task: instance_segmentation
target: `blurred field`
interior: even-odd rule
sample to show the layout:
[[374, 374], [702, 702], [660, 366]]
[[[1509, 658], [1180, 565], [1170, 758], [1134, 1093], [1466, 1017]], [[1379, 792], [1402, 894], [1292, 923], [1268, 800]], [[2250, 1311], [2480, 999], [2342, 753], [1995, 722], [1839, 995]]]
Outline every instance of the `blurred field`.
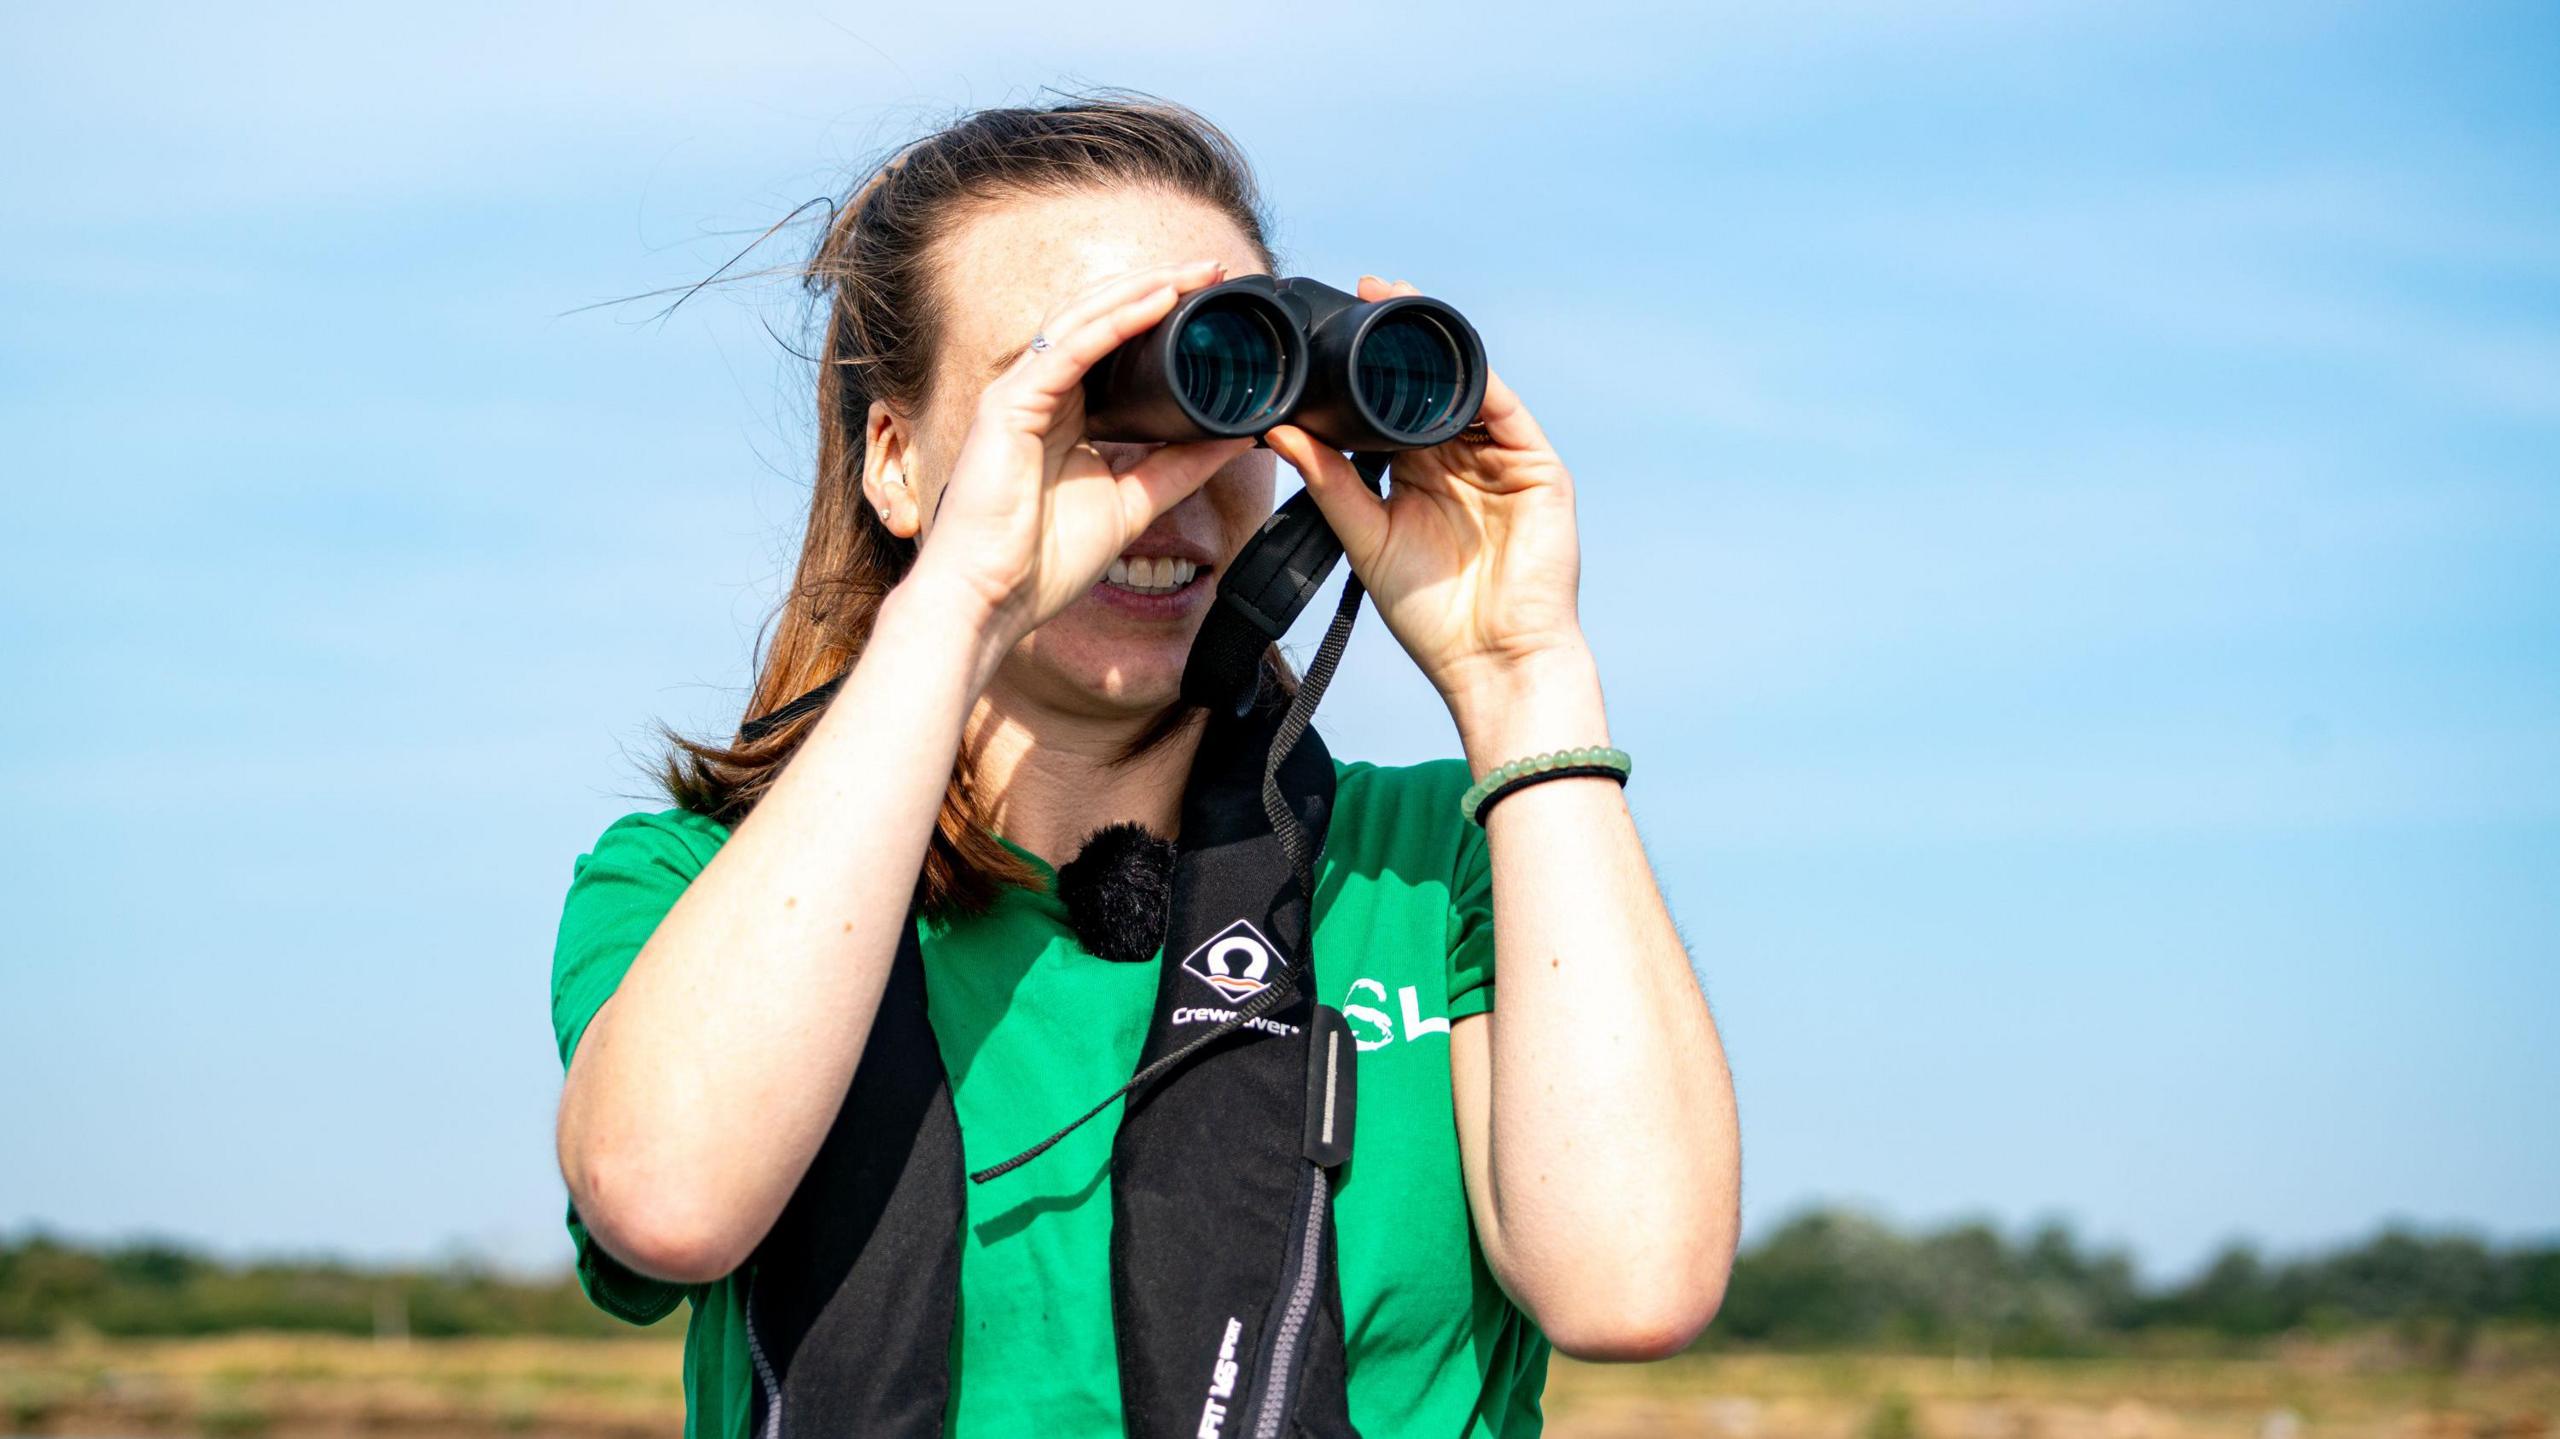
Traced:
[[1622, 1368], [1557, 1362], [1547, 1391], [1548, 1433], [1558, 1439], [1632, 1439], [1636, 1436], [1702, 1436], [1706, 1439], [2543, 1439], [2560, 1404], [2560, 1361], [2539, 1343], [2511, 1351], [2487, 1345], [2459, 1374], [2407, 1366], [2386, 1346], [2302, 1346], [2265, 1358], [1979, 1360], [1858, 1355], [1696, 1355], [1656, 1365]]
[[[2265, 1359], [1984, 1360], [1853, 1355], [1701, 1355], [1629, 1369], [1556, 1362], [1548, 1389], [1548, 1432], [1557, 1439], [1703, 1436], [1707, 1439], [2545, 1439], [2560, 1403], [2560, 1360], [2547, 1337], [2477, 1344], [2459, 1372], [2410, 1365], [2393, 1344], [2343, 1341], [2278, 1347]], [[589, 1436], [593, 1439], [666, 1439], [681, 1432], [680, 1344], [665, 1338], [375, 1341], [340, 1337], [243, 1336], [167, 1341], [78, 1339], [0, 1345], [0, 1430], [21, 1434], [228, 1439], [321, 1439], [325, 1436]]]

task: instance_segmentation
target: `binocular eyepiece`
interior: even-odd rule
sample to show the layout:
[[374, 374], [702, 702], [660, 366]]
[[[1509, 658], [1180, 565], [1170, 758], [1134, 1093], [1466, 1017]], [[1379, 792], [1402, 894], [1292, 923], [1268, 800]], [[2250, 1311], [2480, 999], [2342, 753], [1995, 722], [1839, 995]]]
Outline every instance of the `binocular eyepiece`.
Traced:
[[1481, 340], [1463, 316], [1444, 302], [1414, 295], [1369, 302], [1311, 279], [1244, 276], [1185, 295], [1159, 324], [1119, 346], [1089, 371], [1085, 381], [1088, 437], [1108, 441], [1175, 442], [1253, 436], [1279, 424], [1295, 424], [1337, 449], [1367, 453], [1419, 449], [1443, 443], [1473, 422], [1484, 397], [1487, 369]]

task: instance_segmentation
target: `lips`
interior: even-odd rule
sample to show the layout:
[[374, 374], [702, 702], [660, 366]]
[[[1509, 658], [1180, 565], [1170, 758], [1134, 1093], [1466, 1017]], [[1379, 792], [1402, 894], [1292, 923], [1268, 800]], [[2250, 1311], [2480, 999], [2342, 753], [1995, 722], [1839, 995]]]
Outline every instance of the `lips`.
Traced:
[[1130, 542], [1103, 575], [1103, 586], [1130, 596], [1160, 597], [1178, 594], [1214, 571], [1218, 556], [1211, 548], [1181, 534], [1168, 515]]
[[1187, 619], [1205, 604], [1215, 579], [1215, 561], [1207, 548], [1172, 534], [1143, 534], [1115, 559], [1090, 594], [1109, 611], [1133, 619], [1148, 621], [1175, 621]]

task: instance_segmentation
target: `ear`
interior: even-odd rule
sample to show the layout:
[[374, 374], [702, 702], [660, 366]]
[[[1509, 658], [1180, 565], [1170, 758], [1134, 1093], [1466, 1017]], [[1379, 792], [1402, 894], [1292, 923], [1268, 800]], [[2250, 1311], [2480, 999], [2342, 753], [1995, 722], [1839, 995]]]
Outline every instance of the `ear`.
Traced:
[[915, 473], [914, 433], [906, 420], [885, 402], [874, 400], [867, 411], [862, 486], [864, 498], [894, 536], [915, 539], [921, 530], [922, 502]]

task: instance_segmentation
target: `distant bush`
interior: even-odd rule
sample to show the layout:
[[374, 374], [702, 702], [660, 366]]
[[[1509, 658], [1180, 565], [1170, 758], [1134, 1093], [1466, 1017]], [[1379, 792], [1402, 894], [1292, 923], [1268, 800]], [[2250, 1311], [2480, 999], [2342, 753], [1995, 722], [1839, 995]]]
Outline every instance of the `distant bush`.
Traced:
[[[1794, 1217], [1741, 1254], [1708, 1344], [1802, 1350], [1869, 1348], [2059, 1357], [2119, 1351], [2152, 1336], [2199, 1336], [2216, 1344], [2247, 1345], [2283, 1334], [2383, 1328], [2447, 1363], [2459, 1360], [2485, 1325], [2560, 1326], [2560, 1247], [2493, 1248], [2474, 1238], [2390, 1229], [2350, 1249], [2278, 1262], [2234, 1245], [2184, 1282], [2146, 1289], [2124, 1252], [2085, 1250], [2065, 1226], [2047, 1225], [2014, 1240], [1978, 1222], [1909, 1236], [1852, 1212], [1819, 1209]], [[93, 1249], [34, 1234], [0, 1244], [0, 1338], [42, 1338], [78, 1329], [114, 1336], [194, 1335], [251, 1329], [355, 1334], [603, 1336], [632, 1332], [588, 1304], [572, 1278], [511, 1278], [473, 1265], [371, 1269], [330, 1262], [224, 1263], [164, 1242]], [[1878, 1427], [1893, 1427], [1911, 1417], [1879, 1411]]]
[[1896, 1390], [1882, 1396], [1870, 1414], [1861, 1432], [1860, 1439], [1922, 1439], [1916, 1408], [1908, 1395]]
[[2479, 1327], [2493, 1323], [2560, 1325], [2560, 1248], [2524, 1247], [2497, 1251], [2468, 1236], [2426, 1236], [2395, 1228], [2353, 1248], [2272, 1264], [2248, 1246], [2233, 1246], [2184, 1283], [2146, 1290], [2123, 1252], [2088, 1252], [2060, 1225], [2045, 1225], [2017, 1243], [1978, 1223], [1908, 1237], [1856, 1214], [1818, 1209], [1795, 1217], [1741, 1255], [1709, 1342], [1797, 1349], [1876, 1347], [2051, 1356], [2107, 1352], [2146, 1332], [2179, 1332], [2244, 1343], [2290, 1332], [2392, 1326], [2455, 1359]]
[[232, 1266], [156, 1241], [95, 1250], [39, 1235], [0, 1244], [0, 1338], [39, 1338], [78, 1328], [113, 1336], [174, 1336], [250, 1330], [368, 1334], [387, 1330], [427, 1337], [498, 1334], [606, 1335], [631, 1331], [592, 1307], [568, 1276], [535, 1280], [510, 1278], [468, 1264], [426, 1269], [366, 1269], [330, 1262], [262, 1262]]

